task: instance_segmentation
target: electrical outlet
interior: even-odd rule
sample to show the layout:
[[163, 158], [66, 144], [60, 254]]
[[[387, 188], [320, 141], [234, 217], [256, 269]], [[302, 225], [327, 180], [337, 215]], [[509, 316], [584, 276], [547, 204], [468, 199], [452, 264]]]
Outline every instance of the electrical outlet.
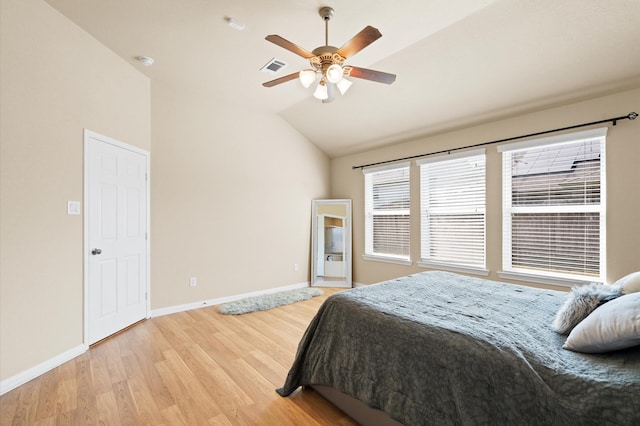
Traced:
[[295, 263], [293, 267], [294, 272], [298, 272], [299, 270], [299, 264]]
[[190, 287], [194, 287], [197, 286], [197, 277], [190, 277], [190, 282], [189, 280], [190, 286]]

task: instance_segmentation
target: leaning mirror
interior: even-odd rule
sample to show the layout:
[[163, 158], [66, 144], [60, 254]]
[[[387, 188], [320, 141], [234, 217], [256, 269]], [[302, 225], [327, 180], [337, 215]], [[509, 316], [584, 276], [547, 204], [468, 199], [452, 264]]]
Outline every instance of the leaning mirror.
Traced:
[[312, 207], [312, 261], [311, 286], [338, 287], [352, 287], [352, 264], [351, 251], [352, 247], [351, 224], [351, 199], [324, 199], [322, 200], [313, 200]]

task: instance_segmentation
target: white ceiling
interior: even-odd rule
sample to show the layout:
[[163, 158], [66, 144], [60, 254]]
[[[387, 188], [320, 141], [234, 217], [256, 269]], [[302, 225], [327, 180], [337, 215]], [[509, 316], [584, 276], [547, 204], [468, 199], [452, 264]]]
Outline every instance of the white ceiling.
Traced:
[[[486, 121], [612, 92], [640, 86], [640, 0], [404, 0], [400, 1], [334, 0], [49, 0], [46, 1], [156, 82], [203, 93], [221, 101], [278, 114], [332, 157]], [[263, 39], [266, 35], [277, 34], [309, 51], [324, 44], [324, 23], [317, 12], [321, 6], [333, 6], [336, 15], [329, 23], [329, 45], [340, 46], [369, 24], [379, 29], [384, 36], [349, 59], [345, 63], [397, 74], [397, 81], [390, 86], [356, 78], [348, 93], [325, 105], [312, 97], [313, 87], [305, 89], [295, 80], [268, 89], [261, 83], [306, 68], [306, 60]], [[258, 70], [273, 57], [289, 64], [274, 76]], [[140, 55], [153, 56], [156, 64], [146, 69], [135, 58]], [[229, 27], [224, 17], [230, 17], [246, 25], [242, 32]], [[625, 115], [630, 111], [611, 111]]]

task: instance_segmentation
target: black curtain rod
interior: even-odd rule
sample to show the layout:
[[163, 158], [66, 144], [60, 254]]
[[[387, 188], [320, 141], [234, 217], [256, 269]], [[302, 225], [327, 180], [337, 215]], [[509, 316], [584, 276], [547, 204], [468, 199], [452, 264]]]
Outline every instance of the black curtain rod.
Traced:
[[578, 128], [599, 124], [611, 122], [615, 126], [619, 120], [627, 119], [634, 120], [639, 116], [636, 112], [630, 112], [628, 115], [611, 118], [603, 120], [580, 124], [544, 131], [513, 137], [465, 146], [423, 154], [383, 161], [356, 166], [352, 166], [352, 169], [361, 169], [367, 167], [391, 163], [401, 161], [414, 159], [427, 156], [445, 153], [450, 153], [455, 151], [484, 146], [499, 143], [551, 133]]

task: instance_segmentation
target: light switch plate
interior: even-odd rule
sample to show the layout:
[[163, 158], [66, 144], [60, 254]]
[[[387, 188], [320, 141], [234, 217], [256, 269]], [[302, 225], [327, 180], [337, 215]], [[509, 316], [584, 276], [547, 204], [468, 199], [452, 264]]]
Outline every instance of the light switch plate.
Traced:
[[80, 215], [81, 213], [81, 203], [78, 201], [68, 201], [67, 204], [67, 214], [70, 215]]

